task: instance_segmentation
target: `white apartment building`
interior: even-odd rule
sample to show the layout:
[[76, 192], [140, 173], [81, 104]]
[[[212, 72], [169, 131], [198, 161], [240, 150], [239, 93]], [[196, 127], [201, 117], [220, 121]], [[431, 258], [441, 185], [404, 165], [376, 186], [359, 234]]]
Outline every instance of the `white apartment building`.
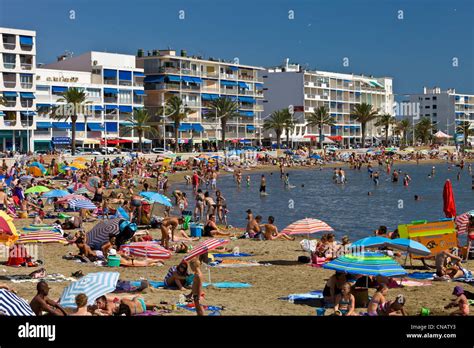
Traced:
[[205, 149], [217, 140], [221, 140], [221, 127], [220, 122], [211, 116], [212, 112], [210, 102], [222, 96], [230, 98], [238, 103], [240, 115], [228, 121], [226, 132], [226, 139], [235, 143], [257, 144], [261, 138], [261, 113], [263, 109], [261, 102], [263, 98], [263, 79], [257, 75], [264, 68], [233, 63], [211, 58], [207, 59], [195, 56], [189, 57], [184, 50], [178, 56], [174, 50], [154, 50], [146, 54], [140, 49], [137, 56], [137, 66], [144, 69], [145, 75], [145, 106], [155, 118], [156, 124], [167, 124], [161, 132], [169, 145], [174, 137], [174, 123], [168, 118], [159, 116], [159, 111], [166, 101], [173, 95], [179, 96], [191, 111], [181, 125], [179, 129], [179, 142], [183, 144], [202, 144]]
[[[393, 107], [394, 99], [392, 87], [392, 78], [338, 73], [332, 72], [306, 70], [297, 64], [289, 64], [288, 58], [283, 66], [267, 69], [263, 76], [265, 85], [264, 118], [268, 117], [273, 111], [293, 106], [294, 112], [294, 119], [297, 124], [294, 131], [290, 134], [290, 140], [294, 142], [308, 142], [312, 139], [318, 140], [319, 130], [315, 127], [307, 126], [306, 117], [321, 106], [325, 106], [336, 122], [334, 127], [325, 126], [323, 130], [326, 139], [342, 142], [343, 145], [354, 145], [361, 142], [361, 126], [351, 114], [355, 106], [364, 102], [370, 104], [381, 113], [393, 114]], [[374, 126], [375, 121], [367, 125], [366, 140], [373, 141], [383, 138], [382, 130]], [[272, 142], [276, 141], [275, 134], [270, 131], [266, 133]], [[286, 139], [286, 134], [282, 133], [282, 140]]]
[[[424, 87], [423, 93], [407, 95], [407, 102], [414, 103], [419, 106], [419, 114], [420, 118], [427, 117], [430, 119], [436, 130], [440, 130], [449, 135], [456, 135], [456, 126], [462, 121], [469, 121], [474, 128], [474, 94], [457, 93], [455, 89], [451, 89], [443, 90], [438, 87], [430, 88]], [[469, 141], [474, 142], [474, 137], [470, 137]]]
[[135, 57], [131, 55], [99, 52], [92, 51], [76, 57], [61, 56], [57, 62], [45, 65], [37, 69], [36, 80], [37, 97], [36, 102], [38, 115], [35, 119], [33, 136], [35, 150], [71, 145], [71, 119], [56, 119], [51, 117], [52, 108], [61, 104], [61, 99], [64, 92], [71, 88], [77, 88], [86, 92], [88, 104], [86, 110], [79, 110], [76, 126], [76, 146], [97, 147], [105, 144], [113, 146], [119, 143], [138, 143], [138, 138], [128, 129], [126, 120], [132, 116], [134, 108], [142, 108], [144, 95], [143, 82], [144, 77], [143, 69], [137, 69], [135, 65]]
[[0, 95], [5, 102], [4, 105], [0, 104], [0, 151], [13, 150], [27, 151], [32, 142], [28, 142], [29, 136], [29, 129], [33, 124], [33, 117], [35, 114], [35, 88], [36, 54], [36, 31], [5, 28], [0, 28], [0, 35], [1, 39], [0, 48]]

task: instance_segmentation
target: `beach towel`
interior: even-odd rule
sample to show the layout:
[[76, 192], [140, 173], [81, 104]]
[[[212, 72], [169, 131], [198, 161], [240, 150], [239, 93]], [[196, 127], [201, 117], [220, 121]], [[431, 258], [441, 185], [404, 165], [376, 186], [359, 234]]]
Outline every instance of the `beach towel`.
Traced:
[[413, 280], [403, 279], [401, 283], [402, 286], [407, 287], [425, 286], [427, 286], [432, 285], [431, 281], [423, 281], [425, 282]]
[[41, 280], [43, 280], [47, 282], [60, 282], [71, 281], [75, 281], [78, 279], [71, 277], [67, 277], [61, 274], [55, 273], [57, 274], [49, 274], [42, 278], [32, 278], [28, 275], [14, 275], [6, 276], [6, 278], [10, 280], [14, 283], [36, 283], [40, 281]]
[[224, 258], [241, 257], [248, 257], [253, 255], [246, 253], [232, 254], [234, 253], [226, 253], [224, 254], [213, 254], [214, 257], [219, 258]]
[[209, 264], [210, 266], [220, 268], [232, 268], [249, 267], [267, 265], [271, 265], [269, 264], [262, 264], [256, 261], [251, 261], [233, 260], [227, 259], [225, 260], [216, 260], [216, 261]]
[[304, 301], [308, 300], [323, 299], [323, 291], [321, 290], [317, 290], [306, 293], [294, 294], [291, 294], [286, 297], [279, 298], [282, 300]]
[[[212, 311], [212, 312], [216, 311], [220, 311], [224, 309], [223, 307], [201, 305], [202, 308], [207, 311]], [[191, 311], [196, 311], [196, 310], [193, 303], [189, 303], [191, 304], [178, 304], [178, 307]]]
[[[154, 288], [163, 288], [165, 287], [165, 283], [162, 281], [148, 281], [149, 285]], [[140, 287], [141, 285], [141, 281], [131, 281], [130, 284], [134, 287]]]
[[415, 279], [424, 280], [433, 280], [435, 275], [435, 273], [429, 272], [412, 272], [414, 273], [407, 274], [407, 277]]
[[221, 289], [230, 288], [248, 288], [252, 287], [252, 285], [247, 283], [231, 282], [219, 282], [215, 283], [203, 283], [203, 287], [207, 287], [210, 286]]

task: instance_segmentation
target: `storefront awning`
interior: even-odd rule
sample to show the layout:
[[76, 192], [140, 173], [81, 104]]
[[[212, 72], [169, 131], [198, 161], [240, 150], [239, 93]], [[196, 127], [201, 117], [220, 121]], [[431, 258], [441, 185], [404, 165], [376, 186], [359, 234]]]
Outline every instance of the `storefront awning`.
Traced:
[[134, 77], [145, 77], [145, 74], [141, 72], [133, 72]]
[[243, 82], [238, 82], [239, 87], [246, 89], [250, 89], [250, 87], [247, 83]]
[[103, 76], [107, 78], [111, 78], [116, 79], [117, 75], [117, 70], [113, 69], [104, 69], [103, 72]]
[[17, 97], [18, 95], [18, 93], [16, 92], [3, 92], [3, 95], [5, 98], [10, 97]]
[[132, 106], [120, 105], [119, 107], [119, 111], [122, 113], [129, 113], [133, 112], [133, 110]]
[[152, 75], [150, 76], [146, 76], [144, 80], [145, 83], [159, 83], [164, 82], [164, 80], [165, 76], [161, 75]]
[[221, 85], [226, 86], [236, 86], [238, 85], [237, 82], [234, 81], [222, 80], [220, 82]]
[[118, 132], [118, 124], [115, 122], [106, 122], [105, 127], [107, 132], [111, 132], [114, 133]]
[[67, 92], [68, 88], [69, 87], [57, 86], [52, 86], [52, 92], [55, 93], [62, 93]]
[[132, 79], [132, 72], [130, 71], [124, 71], [120, 70], [119, 73], [119, 80], [126, 81], [131, 81]]
[[202, 100], [207, 101], [212, 101], [217, 99], [220, 97], [216, 94], [206, 94], [205, 93], [201, 94], [201, 96]]
[[33, 44], [33, 37], [29, 36], [20, 36], [20, 43], [21, 45], [32, 46]]
[[145, 95], [145, 94], [144, 90], [135, 90], [133, 91], [135, 95], [141, 95], [139, 96], [144, 95]]
[[118, 94], [118, 89], [114, 88], [104, 88], [104, 94]]
[[247, 103], [250, 103], [254, 104], [256, 102], [255, 99], [250, 97], [240, 96], [239, 99], [239, 101]]

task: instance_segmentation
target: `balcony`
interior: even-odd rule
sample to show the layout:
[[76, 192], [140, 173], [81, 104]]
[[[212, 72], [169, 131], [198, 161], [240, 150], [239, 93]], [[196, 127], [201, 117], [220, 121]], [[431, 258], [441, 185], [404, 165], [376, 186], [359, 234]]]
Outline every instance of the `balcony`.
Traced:
[[180, 90], [180, 84], [178, 83], [159, 83], [161, 84], [156, 84], [156, 89], [176, 90]]
[[239, 79], [242, 80], [252, 81], [256, 79], [255, 78], [254, 76], [246, 75], [239, 75]]
[[211, 72], [206, 72], [208, 71], [202, 73], [203, 78], [204, 77], [213, 78], [217, 78], [219, 77], [219, 73], [215, 71]]
[[128, 80], [119, 80], [119, 85], [124, 86], [132, 86], [132, 81]]
[[189, 107], [200, 107], [201, 105], [201, 103], [197, 101], [188, 101], [184, 103]]
[[24, 119], [22, 117], [21, 122], [22, 127], [27, 127], [31, 128], [33, 125], [33, 119], [28, 119], [30, 120]]
[[4, 80], [4, 87], [7, 88], [15, 88], [16, 86], [16, 82], [15, 80], [9, 81], [11, 80]]
[[244, 95], [251, 96], [255, 95], [255, 92], [251, 90], [241, 89], [240, 89], [238, 93], [240, 95]]
[[215, 86], [203, 86], [201, 91], [204, 93], [220, 93], [220, 90], [217, 85], [213, 85]]
[[116, 104], [118, 103], [118, 99], [115, 95], [115, 97], [104, 97], [104, 103]]
[[5, 69], [15, 69], [16, 67], [16, 62], [5, 62], [5, 60], [3, 64]]
[[5, 107], [10, 108], [11, 108], [15, 107], [17, 102], [16, 103], [16, 98], [10, 99], [12, 98], [4, 98], [6, 99], [6, 103]]
[[181, 74], [183, 75], [200, 76], [200, 72], [201, 71], [195, 70], [184, 68], [181, 69]]
[[103, 81], [104, 84], [113, 85], [117, 85], [118, 80], [116, 79], [112, 79], [104, 78]]
[[34, 132], [35, 138], [49, 138], [51, 135], [50, 129], [36, 129]]
[[175, 74], [179, 74], [180, 72], [179, 68], [173, 67], [161, 67], [158, 69], [158, 73], [164, 73]]
[[115, 120], [113, 121], [117, 120], [117, 114], [105, 114], [104, 117], [105, 120]]
[[230, 74], [222, 74], [221, 72], [220, 77], [221, 79], [232, 80], [236, 80], [237, 76], [238, 75]]
[[183, 90], [188, 90], [199, 91], [201, 89], [200, 86], [201, 85], [189, 85], [183, 84], [182, 87]]
[[224, 94], [237, 95], [238, 91], [236, 88], [221, 88], [220, 91], [221, 94]]

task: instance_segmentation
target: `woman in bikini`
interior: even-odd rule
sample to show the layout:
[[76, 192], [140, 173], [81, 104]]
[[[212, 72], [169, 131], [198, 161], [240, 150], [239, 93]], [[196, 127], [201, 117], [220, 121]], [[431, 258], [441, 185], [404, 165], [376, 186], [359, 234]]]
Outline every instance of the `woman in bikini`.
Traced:
[[374, 295], [369, 303], [367, 311], [369, 316], [378, 316], [377, 310], [382, 308], [386, 301], [385, 297], [388, 291], [388, 289], [387, 285], [383, 284], [381, 284], [377, 289], [376, 293]]
[[189, 275], [187, 271], [188, 267], [187, 263], [183, 261], [178, 266], [174, 266], [169, 269], [164, 279], [165, 286], [171, 288], [178, 288], [178, 290], [183, 290], [190, 287], [186, 287], [186, 280]]
[[336, 295], [334, 310], [336, 315], [341, 316], [350, 316], [355, 315], [354, 311], [355, 307], [355, 299], [351, 292], [351, 283], [344, 283], [341, 290], [340, 294]]

